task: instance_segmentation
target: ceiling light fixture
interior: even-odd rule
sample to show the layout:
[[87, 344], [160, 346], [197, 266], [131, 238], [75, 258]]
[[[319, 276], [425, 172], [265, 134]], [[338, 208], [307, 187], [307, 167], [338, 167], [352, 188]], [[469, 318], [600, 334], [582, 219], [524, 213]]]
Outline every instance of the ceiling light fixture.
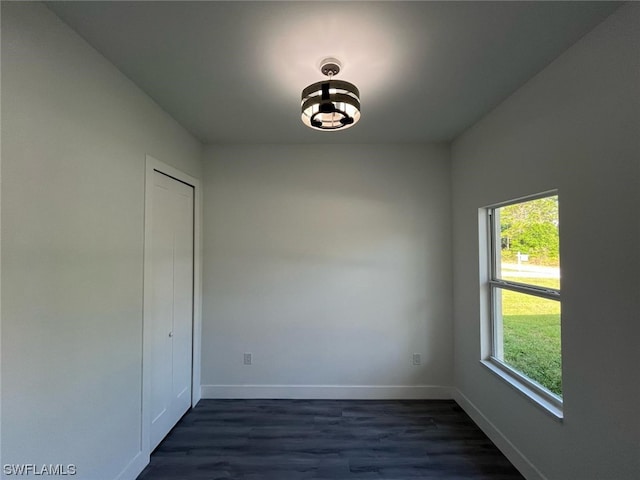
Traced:
[[339, 61], [333, 58], [326, 58], [321, 64], [320, 70], [324, 75], [329, 76], [328, 80], [317, 82], [307, 87], [302, 91], [301, 108], [302, 112], [301, 117], [304, 124], [314, 129], [321, 130], [339, 130], [348, 128], [358, 122], [360, 118], [360, 98], [359, 90], [351, 83], [339, 80], [333, 80], [333, 76], [337, 75], [340, 71], [341, 65]]

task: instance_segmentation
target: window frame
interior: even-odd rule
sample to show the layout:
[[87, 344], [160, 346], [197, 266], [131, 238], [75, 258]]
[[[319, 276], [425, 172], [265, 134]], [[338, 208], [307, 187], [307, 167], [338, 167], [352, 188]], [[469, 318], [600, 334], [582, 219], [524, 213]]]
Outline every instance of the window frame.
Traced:
[[508, 206], [548, 197], [559, 196], [557, 189], [504, 202], [485, 207], [486, 219], [486, 237], [488, 252], [487, 280], [489, 313], [488, 317], [489, 327], [489, 344], [488, 355], [482, 360], [483, 364], [500, 377], [559, 419], [563, 419], [563, 397], [552, 392], [540, 384], [509, 365], [499, 358], [503, 344], [501, 336], [501, 325], [502, 321], [501, 302], [498, 298], [499, 290], [507, 290], [561, 302], [561, 289], [548, 288], [501, 278], [498, 252], [501, 247], [501, 241], [499, 217], [499, 209]]

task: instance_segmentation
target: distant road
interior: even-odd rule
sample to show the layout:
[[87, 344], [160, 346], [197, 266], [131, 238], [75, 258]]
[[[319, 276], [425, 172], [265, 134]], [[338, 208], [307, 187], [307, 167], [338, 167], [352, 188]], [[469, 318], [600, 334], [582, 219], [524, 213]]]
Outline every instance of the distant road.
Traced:
[[560, 278], [560, 271], [559, 267], [554, 267], [531, 265], [525, 263], [519, 264], [521, 265], [516, 264], [502, 263], [502, 270], [503, 276], [516, 277], [541, 278]]

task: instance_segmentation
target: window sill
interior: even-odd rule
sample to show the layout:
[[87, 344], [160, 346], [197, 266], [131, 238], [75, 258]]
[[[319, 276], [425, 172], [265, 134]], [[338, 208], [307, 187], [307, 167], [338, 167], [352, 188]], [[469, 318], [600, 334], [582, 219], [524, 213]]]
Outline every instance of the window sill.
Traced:
[[485, 366], [489, 370], [506, 382], [510, 386], [522, 394], [534, 404], [550, 415], [553, 419], [559, 422], [563, 422], [563, 410], [555, 404], [532, 388], [517, 379], [514, 375], [497, 365], [490, 359], [481, 360], [481, 364]]

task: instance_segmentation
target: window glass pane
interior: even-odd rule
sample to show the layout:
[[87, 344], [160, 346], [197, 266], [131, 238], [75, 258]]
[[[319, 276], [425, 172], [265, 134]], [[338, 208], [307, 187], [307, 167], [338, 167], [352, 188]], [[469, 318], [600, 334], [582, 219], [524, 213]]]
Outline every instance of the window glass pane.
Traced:
[[558, 196], [556, 195], [496, 208], [496, 234], [501, 238], [495, 243], [496, 255], [496, 278], [544, 287], [560, 289], [559, 248], [559, 233]]
[[530, 378], [557, 395], [562, 395], [561, 358], [561, 303], [557, 301], [499, 288], [495, 288], [496, 316], [496, 335], [495, 356], [511, 367]]

